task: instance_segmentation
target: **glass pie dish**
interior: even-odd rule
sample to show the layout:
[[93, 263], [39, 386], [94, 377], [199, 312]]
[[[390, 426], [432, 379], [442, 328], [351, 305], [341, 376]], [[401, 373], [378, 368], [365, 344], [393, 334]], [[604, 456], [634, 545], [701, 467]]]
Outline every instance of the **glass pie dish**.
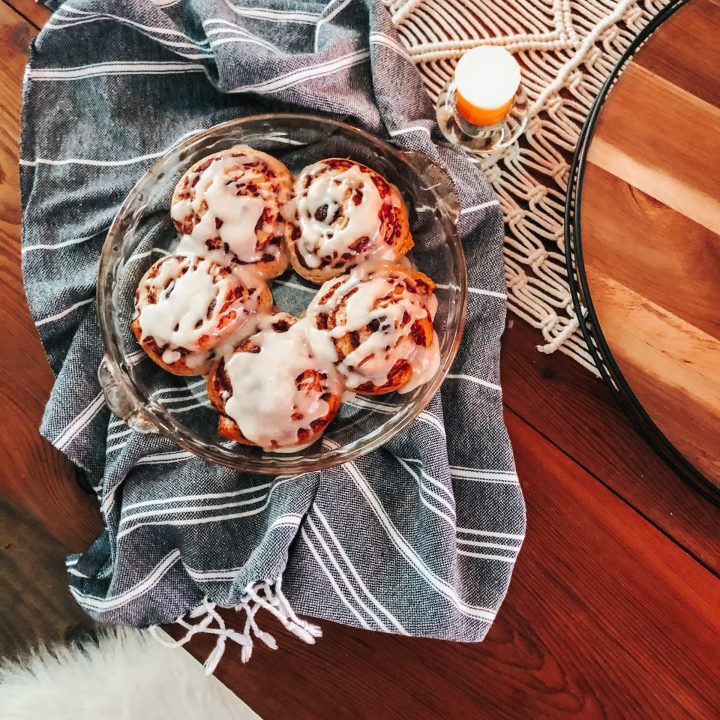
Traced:
[[[381, 446], [419, 415], [437, 392], [456, 355], [466, 317], [467, 287], [465, 259], [456, 229], [459, 207], [452, 184], [446, 174], [423, 154], [401, 151], [365, 132], [344, 123], [320, 117], [291, 114], [268, 114], [229, 121], [182, 140], [149, 168], [129, 194], [111, 226], [101, 254], [97, 291], [98, 314], [105, 352], [98, 374], [109, 408], [136, 432], [160, 433], [205, 460], [248, 472], [287, 474], [327, 468], [357, 458]], [[217, 412], [209, 403], [203, 378], [174, 376], [162, 370], [145, 355], [130, 328], [136, 285], [152, 263], [173, 250], [179, 238], [170, 218], [170, 202], [176, 183], [188, 168], [203, 157], [242, 143], [275, 156], [294, 173], [311, 163], [330, 157], [349, 157], [371, 167], [400, 188], [408, 208], [415, 247], [408, 256], [410, 263], [436, 281], [438, 306], [434, 324], [439, 341], [440, 365], [430, 381], [410, 392], [370, 397], [357, 396], [344, 403], [320, 441], [302, 450], [280, 454], [228, 441], [217, 435]], [[318, 289], [289, 271], [271, 283], [275, 305], [291, 314], [301, 315]]]

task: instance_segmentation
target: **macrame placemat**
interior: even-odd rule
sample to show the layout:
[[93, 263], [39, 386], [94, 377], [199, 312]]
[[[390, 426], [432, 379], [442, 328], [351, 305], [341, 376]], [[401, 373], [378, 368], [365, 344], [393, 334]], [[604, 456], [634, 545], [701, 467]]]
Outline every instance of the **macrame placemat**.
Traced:
[[504, 253], [509, 309], [541, 331], [544, 342], [537, 350], [549, 354], [559, 349], [597, 374], [574, 312], [566, 274], [563, 218], [570, 164], [584, 121], [607, 76], [640, 30], [669, 3], [664, 0], [384, 0], [407, 51], [420, 72], [433, 101], [451, 77], [456, 61], [466, 50], [481, 44], [501, 45], [516, 54], [522, 66], [525, 87], [530, 100], [530, 118], [525, 138], [499, 158], [480, 161], [502, 203], [506, 221]]

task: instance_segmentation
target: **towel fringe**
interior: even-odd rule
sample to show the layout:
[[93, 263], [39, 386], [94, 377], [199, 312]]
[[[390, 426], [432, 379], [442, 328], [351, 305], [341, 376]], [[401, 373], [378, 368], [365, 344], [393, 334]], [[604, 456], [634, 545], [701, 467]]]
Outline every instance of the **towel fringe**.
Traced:
[[[273, 580], [268, 579], [248, 584], [241, 600], [234, 608], [238, 612], [245, 612], [245, 623], [242, 633], [227, 627], [223, 618], [217, 610], [217, 604], [204, 597], [200, 604], [184, 615], [177, 618], [174, 622], [186, 630], [185, 634], [177, 640], [168, 638], [161, 633], [158, 625], [149, 626], [148, 630], [155, 639], [165, 646], [175, 648], [183, 646], [198, 634], [217, 635], [217, 640], [214, 648], [204, 663], [206, 675], [213, 674], [225, 651], [227, 640], [231, 640], [241, 646], [241, 659], [244, 664], [251, 658], [255, 638], [262, 641], [265, 645], [274, 650], [278, 647], [274, 636], [260, 629], [254, 617], [260, 608], [265, 609], [280, 621], [286, 629], [308, 644], [315, 644], [315, 639], [322, 636], [321, 628], [297, 616], [282, 591], [282, 578]], [[187, 620], [199, 620], [195, 624]]]

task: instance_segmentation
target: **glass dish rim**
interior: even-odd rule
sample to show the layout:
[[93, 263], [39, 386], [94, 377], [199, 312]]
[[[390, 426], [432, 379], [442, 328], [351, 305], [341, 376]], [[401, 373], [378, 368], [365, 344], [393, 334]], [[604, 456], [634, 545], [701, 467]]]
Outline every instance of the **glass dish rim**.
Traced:
[[[124, 239], [125, 230], [122, 225], [138, 192], [167, 160], [170, 155], [182, 153], [184, 149], [209, 136], [254, 123], [280, 121], [304, 121], [338, 128], [381, 150], [397, 162], [410, 164], [413, 153], [401, 150], [360, 128], [326, 116], [301, 113], [264, 113], [229, 120], [193, 134], [169, 148], [148, 167], [128, 193], [114, 218], [102, 247], [96, 291], [97, 316], [104, 348], [104, 360], [109, 361], [114, 382], [146, 423], [153, 428], [148, 431], [161, 434], [201, 459], [240, 471], [264, 474], [287, 474], [326, 469], [355, 460], [379, 448], [407, 426], [424, 410], [440, 388], [458, 352], [467, 316], [468, 292], [467, 265], [455, 218], [451, 218], [451, 231], [446, 240], [457, 268], [456, 277], [461, 305], [458, 320], [452, 332], [449, 351], [431, 382], [426, 385], [418, 398], [384, 421], [365, 443], [367, 436], [345, 445], [332, 447], [332, 442], [324, 438], [326, 453], [320, 458], [296, 457], [279, 454], [277, 463], [273, 464], [268, 454], [252, 458], [225, 455], [221, 446], [212, 446], [169, 422], [154, 411], [152, 403], [136, 385], [124, 367], [125, 357], [119, 344], [115, 339], [113, 310], [109, 295], [108, 278], [113, 277]], [[445, 175], [452, 185], [448, 175], [423, 153], [418, 153], [435, 169]], [[431, 189], [436, 198], [441, 198]]]

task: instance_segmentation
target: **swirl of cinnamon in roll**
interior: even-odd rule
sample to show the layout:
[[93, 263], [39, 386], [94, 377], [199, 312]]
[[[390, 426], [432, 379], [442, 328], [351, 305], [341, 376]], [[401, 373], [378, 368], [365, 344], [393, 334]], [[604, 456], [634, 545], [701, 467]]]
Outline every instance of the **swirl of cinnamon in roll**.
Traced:
[[346, 275], [326, 282], [308, 308], [307, 318], [311, 325], [310, 338], [316, 353], [321, 356], [334, 359], [338, 370], [345, 380], [347, 388], [361, 394], [376, 395], [395, 391], [408, 392], [432, 379], [439, 365], [439, 351], [438, 340], [433, 328], [433, 320], [437, 305], [432, 280], [415, 270], [391, 263], [382, 263], [371, 266], [359, 266]]
[[413, 246], [407, 210], [398, 189], [369, 167], [348, 159], [330, 158], [313, 164], [303, 169], [295, 180], [295, 221], [287, 226], [286, 242], [291, 264], [299, 275], [318, 284], [342, 274], [359, 263], [371, 260], [393, 260], [405, 255]]
[[269, 312], [272, 306], [272, 297], [268, 287], [262, 279], [247, 269], [236, 273], [201, 257], [170, 255], [152, 265], [140, 281], [135, 295], [135, 312], [131, 327], [142, 347], [154, 362], [174, 375], [206, 375], [217, 357], [220, 344], [232, 338], [249, 318], [257, 313]]
[[193, 165], [181, 179], [176, 187], [171, 204], [171, 215], [174, 225], [182, 236], [178, 249], [179, 253], [196, 254], [210, 259], [222, 265], [253, 265], [256, 271], [266, 279], [281, 275], [287, 267], [287, 258], [282, 242], [287, 226], [283, 213], [285, 205], [292, 197], [292, 175], [282, 163], [269, 155], [246, 146], [240, 145], [208, 156]]
[[283, 312], [260, 318], [255, 334], [239, 343], [233, 353], [220, 361], [208, 378], [208, 394], [211, 401], [221, 414], [218, 425], [219, 435], [243, 444], [259, 446], [268, 451], [289, 452], [307, 447], [320, 437], [340, 406], [343, 384], [332, 363], [324, 362], [314, 355], [307, 341], [305, 322]]

